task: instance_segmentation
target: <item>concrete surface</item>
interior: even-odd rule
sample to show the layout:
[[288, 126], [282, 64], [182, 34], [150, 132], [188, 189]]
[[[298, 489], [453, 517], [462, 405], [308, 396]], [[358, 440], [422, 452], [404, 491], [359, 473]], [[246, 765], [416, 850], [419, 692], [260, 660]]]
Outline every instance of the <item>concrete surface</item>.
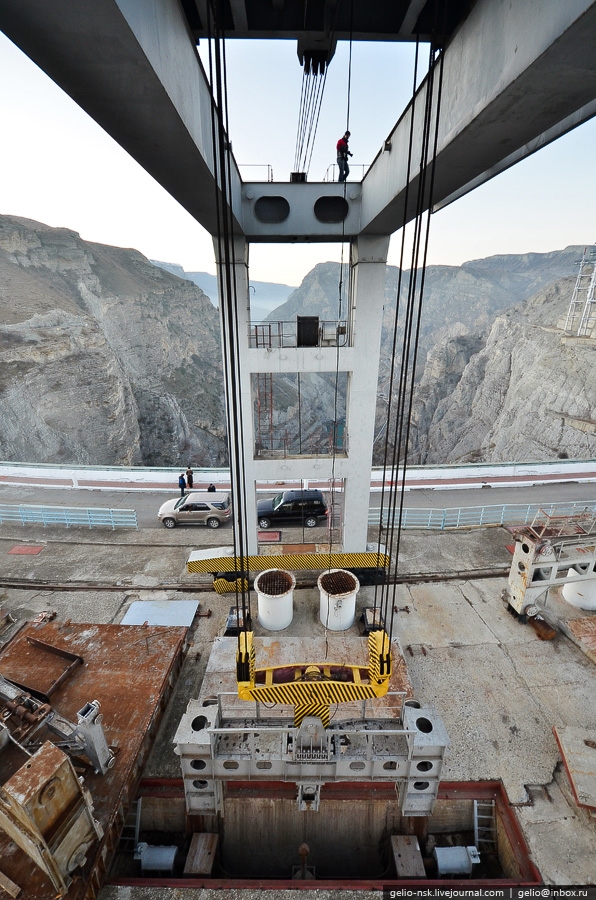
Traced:
[[[417, 700], [437, 707], [452, 741], [443, 770], [443, 781], [501, 779], [546, 884], [596, 884], [596, 819], [575, 805], [551, 727], [596, 729], [596, 666], [559, 630], [553, 642], [542, 642], [530, 627], [521, 625], [508, 613], [501, 599], [505, 578], [389, 586], [390, 604], [398, 608], [395, 627]], [[162, 531], [150, 529], [115, 534], [110, 530], [15, 525], [0, 525], [0, 582], [22, 579], [25, 588], [0, 587], [0, 606], [17, 618], [30, 618], [44, 610], [55, 610], [59, 618], [80, 622], [120, 622], [134, 600], [194, 598], [200, 602], [199, 612], [212, 614], [196, 618], [190, 631], [190, 649], [144, 774], [150, 776], [179, 777], [178, 761], [171, 741], [189, 699], [197, 696], [215, 636], [222, 634], [233, 595], [216, 595], [203, 577], [186, 574], [185, 562], [190, 549], [222, 545], [223, 530], [213, 533], [205, 529]], [[507, 566], [512, 535], [500, 528], [456, 533], [408, 532], [402, 536], [402, 573], [445, 572]], [[318, 592], [311, 589], [294, 591], [294, 626], [303, 636], [323, 630], [318, 618]], [[104, 888], [100, 900], [157, 900], [174, 895], [162, 889]], [[545, 615], [554, 623], [589, 615], [567, 605], [554, 590], [549, 598]], [[45, 549], [35, 556], [7, 554], [13, 546], [39, 544]], [[357, 617], [362, 605], [372, 605], [374, 588], [362, 588], [357, 599]], [[351, 897], [353, 892], [317, 891], [317, 900]], [[307, 900], [311, 892], [277, 892], [280, 898]], [[211, 900], [211, 890], [186, 891], [183, 896]], [[255, 891], [237, 891], [238, 899], [249, 900]], [[84, 582], [90, 590], [64, 590]], [[358, 900], [368, 900], [368, 893], [356, 892]], [[180, 590], [196, 584], [198, 591]]]

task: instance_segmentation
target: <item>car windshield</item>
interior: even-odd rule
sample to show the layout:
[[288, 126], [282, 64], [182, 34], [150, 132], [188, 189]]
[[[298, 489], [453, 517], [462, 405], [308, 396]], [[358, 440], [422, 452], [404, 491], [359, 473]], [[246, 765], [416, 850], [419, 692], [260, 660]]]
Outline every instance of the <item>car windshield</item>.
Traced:
[[184, 496], [179, 498], [179, 499], [176, 503], [174, 509], [179, 509], [185, 502], [188, 498], [187, 496]]
[[273, 509], [276, 509], [282, 504], [283, 500], [283, 493], [279, 493], [272, 501], [272, 505]]

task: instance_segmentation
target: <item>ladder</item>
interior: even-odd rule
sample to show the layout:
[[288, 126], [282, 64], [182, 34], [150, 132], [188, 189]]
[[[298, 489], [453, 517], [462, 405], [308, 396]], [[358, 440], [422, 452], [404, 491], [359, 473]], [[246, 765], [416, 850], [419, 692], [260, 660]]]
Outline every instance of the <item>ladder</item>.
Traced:
[[492, 798], [491, 800], [474, 800], [474, 841], [476, 848], [480, 851], [486, 853], [488, 852], [497, 853], [497, 835], [495, 813], [495, 802]]
[[118, 852], [133, 854], [139, 842], [139, 835], [140, 827], [142, 798], [139, 798], [131, 803], [119, 839], [118, 846]]
[[596, 313], [594, 310], [594, 305], [596, 301], [594, 296], [596, 283], [596, 262], [593, 262], [593, 268], [580, 324], [578, 331], [578, 336], [590, 336], [593, 328], [596, 323]]
[[573, 333], [578, 319], [580, 323], [577, 331], [578, 335], [587, 334], [588, 325], [586, 315], [589, 311], [589, 318], [596, 318], [590, 313], [594, 302], [594, 290], [596, 278], [596, 247], [586, 247], [579, 265], [579, 269], [570, 303], [564, 328], [565, 332]]
[[256, 431], [255, 440], [257, 457], [260, 450], [272, 451], [276, 449], [274, 442], [274, 419], [273, 396], [273, 375], [269, 373], [257, 373], [256, 378], [256, 396], [255, 400], [256, 410]]

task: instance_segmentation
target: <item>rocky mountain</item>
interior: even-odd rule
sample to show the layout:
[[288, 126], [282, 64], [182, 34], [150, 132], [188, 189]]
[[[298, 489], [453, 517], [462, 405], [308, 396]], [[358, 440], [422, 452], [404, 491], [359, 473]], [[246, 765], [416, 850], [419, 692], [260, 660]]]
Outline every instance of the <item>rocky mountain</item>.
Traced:
[[[153, 265], [138, 252], [87, 242], [67, 228], [53, 228], [15, 216], [0, 216], [0, 459], [20, 461], [109, 465], [224, 465], [227, 461], [219, 315], [206, 293], [185, 272], [174, 264]], [[593, 340], [573, 340], [558, 328], [569, 303], [581, 248], [569, 247], [562, 251], [474, 260], [460, 267], [428, 266], [420, 332], [420, 349], [410, 433], [409, 461], [427, 463], [593, 456], [596, 413], [590, 374]], [[343, 375], [336, 391], [332, 374], [276, 378], [263, 389], [272, 392], [278, 412], [274, 423], [255, 404], [255, 417], [290, 452], [328, 452], [334, 437], [341, 445], [346, 383]], [[319, 264], [269, 317], [270, 321], [293, 321], [298, 314], [338, 320], [347, 314], [348, 273], [334, 263]], [[376, 463], [380, 462], [385, 441], [394, 325], [397, 316], [397, 348], [403, 339], [403, 304], [408, 292], [410, 274], [388, 266], [377, 405]], [[262, 284], [256, 289], [270, 299], [289, 286]]]
[[[532, 296], [544, 286], [575, 273], [582, 248], [571, 245], [564, 250], [549, 253], [499, 256], [464, 263], [461, 267], [447, 266], [428, 266], [426, 270], [421, 328], [421, 346], [424, 353], [440, 339], [444, 329], [460, 323], [467, 331], [480, 332], [488, 328], [497, 314]], [[347, 266], [343, 272], [341, 298], [339, 289], [340, 267], [338, 263], [323, 263], [314, 267], [284, 304], [269, 315], [270, 320], [292, 320], [298, 315], [317, 315], [324, 319], [344, 318], [346, 314], [348, 283]], [[389, 354], [393, 336], [399, 286], [400, 305], [407, 297], [410, 285], [410, 271], [404, 271], [400, 279], [400, 269], [387, 265], [382, 345], [385, 357]]]
[[[250, 298], [251, 318], [252, 322], [259, 322], [266, 318], [271, 311], [284, 303], [296, 288], [285, 284], [255, 281], [250, 280]], [[218, 307], [218, 292], [216, 276], [206, 272], [186, 272], [180, 264], [151, 260], [152, 264], [160, 267], [182, 278], [192, 281], [209, 297], [214, 306]]]
[[83, 241], [76, 232], [10, 216], [0, 216], [0, 459], [32, 462], [131, 465], [221, 465], [226, 457], [219, 318], [211, 302], [198, 287], [156, 267], [137, 252]]
[[[495, 257], [467, 262], [461, 267], [427, 266], [420, 329], [420, 346], [410, 432], [408, 457], [411, 463], [439, 462], [442, 450], [432, 451], [429, 446], [429, 430], [439, 404], [450, 397], [472, 357], [484, 347], [489, 330], [498, 314], [527, 300], [544, 286], [575, 272], [582, 248], [570, 247], [550, 253]], [[404, 335], [404, 307], [410, 288], [410, 273], [388, 265], [385, 283], [385, 301], [377, 398], [376, 434], [373, 462], [380, 465], [384, 452], [389, 402], [391, 367], [398, 294], [400, 298], [396, 342], [399, 355]], [[340, 266], [336, 262], [316, 265], [285, 304], [269, 315], [269, 320], [292, 321], [298, 315], [317, 315], [322, 319], [345, 318], [347, 305], [348, 271], [344, 268], [340, 284]], [[280, 412], [276, 424], [279, 429], [288, 428], [295, 421], [298, 402], [297, 390], [289, 378], [277, 376], [278, 391], [294, 395], [288, 405], [288, 413]], [[322, 409], [319, 398], [318, 414], [323, 420], [333, 419], [334, 392], [330, 390], [326, 408]], [[393, 415], [389, 428], [389, 448], [391, 452], [395, 423]], [[418, 278], [412, 288], [415, 295], [419, 285]], [[514, 459], [524, 458], [511, 449]], [[301, 386], [304, 399], [306, 380]]]
[[438, 362], [432, 373], [425, 371], [423, 380], [427, 386], [451, 378], [452, 388], [433, 406], [430, 402], [426, 409], [419, 407], [418, 433], [426, 436], [418, 445], [422, 463], [499, 462], [513, 459], [546, 461], [561, 458], [593, 458], [596, 453], [596, 383], [592, 371], [596, 356], [596, 329], [590, 329], [590, 336], [579, 337], [563, 330], [575, 279], [569, 278], [558, 281], [496, 318], [485, 341], [478, 337], [483, 347], [471, 353], [468, 363], [452, 365], [448, 348], [453, 353], [454, 339], [448, 339], [432, 354]]

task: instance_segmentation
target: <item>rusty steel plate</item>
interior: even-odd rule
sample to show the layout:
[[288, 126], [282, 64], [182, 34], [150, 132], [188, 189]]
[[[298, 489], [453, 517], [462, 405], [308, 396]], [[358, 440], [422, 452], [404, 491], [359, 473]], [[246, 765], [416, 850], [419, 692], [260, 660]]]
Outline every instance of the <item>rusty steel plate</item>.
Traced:
[[[169, 627], [73, 624], [54, 622], [38, 625], [29, 622], [0, 653], [0, 671], [6, 678], [44, 691], [64, 672], [64, 660], [26, 639], [32, 637], [81, 657], [84, 661], [51, 697], [52, 706], [62, 715], [76, 723], [77, 713], [90, 700], [100, 701], [106, 739], [116, 755], [115, 764], [104, 777], [90, 770], [85, 775], [85, 784], [93, 799], [94, 815], [104, 830], [104, 839], [90, 850], [83, 878], [76, 879], [65, 897], [69, 900], [95, 896], [105, 874], [106, 864], [116, 841], [123, 814], [132, 799], [162, 711], [177, 677], [183, 658], [187, 628]], [[3, 872], [22, 889], [19, 900], [47, 900], [55, 895], [49, 880], [7, 836], [0, 831], [0, 856]], [[0, 783], [5, 783], [27, 760], [17, 747], [7, 746], [0, 755]]]
[[579, 647], [586, 656], [596, 663], [596, 617], [588, 617], [587, 616], [574, 619], [570, 619], [559, 623], [565, 634]]
[[282, 536], [282, 531], [259, 531], [257, 537], [258, 543], [276, 543], [281, 542]]
[[593, 730], [568, 726], [560, 727], [554, 726], [553, 732], [557, 741], [576, 802], [580, 805], [592, 809], [596, 809], [596, 743]]

